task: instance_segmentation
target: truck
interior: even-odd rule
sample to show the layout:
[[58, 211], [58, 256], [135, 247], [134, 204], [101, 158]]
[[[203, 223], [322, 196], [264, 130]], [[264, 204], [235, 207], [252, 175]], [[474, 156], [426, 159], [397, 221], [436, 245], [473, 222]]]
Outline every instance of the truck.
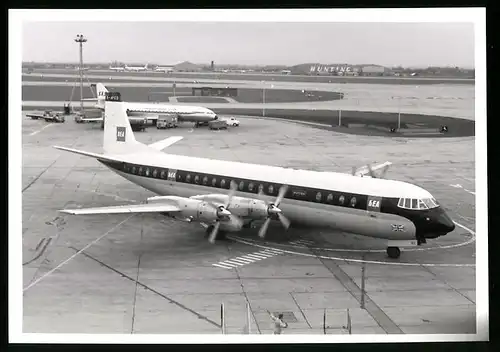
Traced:
[[157, 129], [177, 128], [178, 119], [177, 116], [169, 115], [159, 115], [156, 124]]
[[227, 122], [224, 120], [214, 120], [208, 122], [209, 128], [210, 130], [214, 130], [227, 129]]
[[59, 112], [54, 112], [50, 110], [47, 110], [42, 113], [44, 114], [36, 113], [29, 113], [25, 116], [32, 118], [30, 119], [43, 119], [48, 122], [63, 123], [65, 122], [65, 118], [63, 113]]

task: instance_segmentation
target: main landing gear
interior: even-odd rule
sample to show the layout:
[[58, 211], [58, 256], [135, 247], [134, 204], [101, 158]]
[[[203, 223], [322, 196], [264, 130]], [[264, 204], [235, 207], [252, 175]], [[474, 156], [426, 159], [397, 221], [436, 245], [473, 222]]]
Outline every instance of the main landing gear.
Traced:
[[[219, 230], [216, 236], [215, 240], [226, 240], [226, 233], [223, 231], [221, 231]], [[205, 236], [203, 237], [207, 238], [209, 237], [215, 226], [211, 225], [206, 228]]]
[[387, 247], [387, 254], [389, 258], [394, 259], [398, 259], [400, 256], [401, 252], [399, 248], [400, 247]]

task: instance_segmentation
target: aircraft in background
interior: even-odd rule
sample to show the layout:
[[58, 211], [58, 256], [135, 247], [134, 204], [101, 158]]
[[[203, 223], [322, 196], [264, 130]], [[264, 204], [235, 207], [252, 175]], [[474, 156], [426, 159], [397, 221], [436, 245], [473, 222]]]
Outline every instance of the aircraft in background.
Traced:
[[292, 224], [314, 227], [332, 227], [342, 231], [387, 240], [387, 255], [392, 258], [400, 258], [400, 246], [413, 246], [426, 243], [426, 239], [442, 236], [454, 230], [455, 224], [428, 191], [415, 185], [404, 182], [379, 178], [369, 171], [371, 177], [358, 177], [363, 171], [354, 174], [322, 172], [183, 156], [164, 153], [163, 149], [179, 141], [183, 137], [171, 137], [148, 145], [138, 142], [135, 138], [126, 113], [128, 104], [121, 101], [120, 92], [110, 92], [106, 94], [103, 146], [104, 153], [100, 154], [58, 146], [54, 148], [94, 158], [124, 178], [159, 195], [147, 198], [146, 203], [79, 209], [65, 209], [60, 212], [77, 215], [92, 214], [107, 214], [156, 213], [189, 222], [196, 221], [203, 225], [211, 243], [227, 232], [238, 232], [244, 227], [251, 227], [254, 222], [264, 221], [258, 232], [260, 237], [264, 237], [271, 220], [278, 220], [286, 229]]
[[157, 67], [153, 70], [156, 72], [158, 72], [169, 73], [174, 71], [172, 67]]
[[133, 66], [129, 67], [128, 65], [125, 65], [125, 70], [128, 71], [134, 72], [147, 71], [148, 69], [148, 64], [144, 65], [146, 66], [141, 67]]
[[[175, 117], [178, 122], [194, 122], [196, 127], [203, 125], [207, 125], [210, 121], [218, 120], [217, 114], [208, 108], [196, 106], [188, 106], [169, 104], [145, 103], [124, 103], [126, 106], [127, 115], [132, 119], [139, 120], [144, 120], [156, 122], [160, 115], [165, 115]], [[83, 100], [97, 100], [95, 107], [105, 110], [105, 98], [109, 91], [107, 89], [102, 83], [96, 83], [97, 98], [87, 98]], [[103, 121], [102, 117], [90, 119], [82, 119], [82, 121], [92, 122]]]
[[117, 72], [121, 72], [125, 71], [125, 67], [115, 67], [109, 66], [109, 69]]

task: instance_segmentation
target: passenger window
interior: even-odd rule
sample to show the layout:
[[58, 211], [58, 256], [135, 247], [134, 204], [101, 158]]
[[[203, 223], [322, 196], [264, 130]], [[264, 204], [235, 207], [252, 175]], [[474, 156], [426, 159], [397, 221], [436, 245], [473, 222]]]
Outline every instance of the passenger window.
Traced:
[[225, 188], [226, 181], [224, 180], [226, 179], [222, 179], [221, 182], [221, 188]]
[[199, 175], [196, 175], [194, 179], [194, 182], [197, 184], [199, 184]]
[[405, 199], [405, 203], [404, 208], [410, 209], [411, 203], [411, 199]]
[[149, 168], [146, 168], [145, 171], [146, 176], [150, 177], [149, 176], [150, 172]]
[[261, 193], [263, 193], [264, 187], [263, 183], [262, 185], [261, 183], [258, 188], [258, 192]]
[[187, 182], [191, 182], [191, 174], [187, 174], [186, 179]]
[[138, 174], [142, 176], [142, 169], [143, 171], [142, 167], [139, 167]]
[[217, 182], [216, 178], [214, 177], [212, 180], [212, 186], [215, 187]]
[[330, 203], [333, 201], [333, 196], [330, 192], [330, 194], [328, 194], [327, 198], [327, 202]]
[[321, 192], [317, 192], [316, 197], [316, 201], [320, 202], [322, 198]]
[[203, 179], [203, 184], [206, 185], [208, 184], [208, 178], [206, 175]]
[[273, 194], [274, 190], [274, 186], [273, 185], [269, 185], [268, 189], [268, 193], [271, 194]]
[[244, 188], [244, 183], [242, 180], [239, 184], [239, 189], [241, 192]]
[[344, 204], [345, 198], [342, 194], [339, 198], [339, 204], [342, 205]]
[[351, 206], [354, 207], [355, 207], [357, 202], [356, 197], [352, 197], [351, 200]]
[[251, 182], [248, 186], [248, 190], [251, 192], [253, 192], [254, 188], [254, 184], [252, 183]]
[[136, 174], [136, 168], [134, 165], [132, 168], [132, 174]]
[[163, 169], [160, 174], [160, 177], [163, 179], [165, 179], [166, 173], [165, 169], [164, 171]]
[[417, 200], [416, 199], [412, 199], [411, 202], [412, 202], [411, 207], [413, 209], [418, 209], [417, 202]]
[[154, 169], [152, 175], [155, 179], [157, 177], [157, 173], [158, 173], [157, 169]]

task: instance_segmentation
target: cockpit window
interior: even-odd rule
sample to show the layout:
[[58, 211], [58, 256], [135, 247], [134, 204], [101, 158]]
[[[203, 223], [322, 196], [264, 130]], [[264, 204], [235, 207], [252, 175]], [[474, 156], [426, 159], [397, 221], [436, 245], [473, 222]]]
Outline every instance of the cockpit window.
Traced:
[[417, 209], [422, 210], [426, 209], [430, 209], [440, 206], [434, 198], [416, 199], [404, 198], [400, 198], [397, 206], [401, 208], [408, 209]]
[[412, 199], [411, 202], [411, 208], [414, 209], [418, 209], [418, 204], [417, 199]]

